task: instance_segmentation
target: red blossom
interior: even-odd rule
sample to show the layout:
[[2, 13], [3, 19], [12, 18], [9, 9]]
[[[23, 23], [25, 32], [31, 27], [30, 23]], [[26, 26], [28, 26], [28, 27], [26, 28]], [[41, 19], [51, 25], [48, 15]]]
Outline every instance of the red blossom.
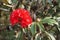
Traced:
[[21, 9], [17, 9], [12, 12], [10, 16], [10, 23], [13, 25], [17, 24], [15, 23], [20, 23], [20, 24], [22, 28], [26, 28], [28, 25], [32, 23], [32, 19], [29, 12], [27, 10], [23, 9], [19, 8]]

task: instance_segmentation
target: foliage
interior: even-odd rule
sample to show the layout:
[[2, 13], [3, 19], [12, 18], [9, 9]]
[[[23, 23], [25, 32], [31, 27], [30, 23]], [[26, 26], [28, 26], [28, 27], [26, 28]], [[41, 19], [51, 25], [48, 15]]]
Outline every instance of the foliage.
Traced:
[[[52, 0], [54, 1], [48, 0], [28, 0], [30, 1], [26, 0], [8, 0], [10, 1], [4, 0], [0, 0], [0, 40], [60, 40], [60, 0]], [[17, 9], [18, 8], [23, 8], [29, 11], [33, 20], [32, 24], [28, 25], [28, 28], [21, 28], [21, 25], [17, 24], [12, 27], [10, 23], [10, 15], [13, 10]]]

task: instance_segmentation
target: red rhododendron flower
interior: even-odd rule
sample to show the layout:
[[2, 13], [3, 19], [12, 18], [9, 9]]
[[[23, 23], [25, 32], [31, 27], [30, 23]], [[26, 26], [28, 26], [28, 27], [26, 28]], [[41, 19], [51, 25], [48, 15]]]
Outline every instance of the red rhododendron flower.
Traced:
[[23, 9], [17, 9], [13, 11], [10, 16], [10, 21], [12, 25], [15, 25], [16, 23], [20, 23], [20, 24], [22, 28], [26, 28], [28, 25], [32, 23], [32, 19], [29, 12], [27, 10]]

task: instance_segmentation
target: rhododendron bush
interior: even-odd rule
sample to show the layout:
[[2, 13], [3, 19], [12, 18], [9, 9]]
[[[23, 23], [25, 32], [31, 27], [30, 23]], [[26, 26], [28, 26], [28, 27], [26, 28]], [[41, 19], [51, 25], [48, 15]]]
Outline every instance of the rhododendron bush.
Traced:
[[60, 0], [0, 0], [0, 40], [60, 40]]

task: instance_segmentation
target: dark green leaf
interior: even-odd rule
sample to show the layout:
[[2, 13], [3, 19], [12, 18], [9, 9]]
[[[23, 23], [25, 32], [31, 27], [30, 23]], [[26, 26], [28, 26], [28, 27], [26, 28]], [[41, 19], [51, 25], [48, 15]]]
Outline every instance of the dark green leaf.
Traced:
[[47, 17], [48, 18], [45, 18], [41, 21], [44, 23], [48, 23], [49, 25], [53, 25], [54, 24], [58, 25], [58, 23], [53, 19], [51, 19]]
[[23, 40], [23, 32], [21, 30], [19, 33], [18, 40]]
[[34, 35], [36, 32], [36, 24], [34, 22], [31, 26], [30, 30], [31, 30], [32, 35]]
[[[47, 35], [50, 40], [56, 40], [55, 37], [46, 31], [45, 30], [46, 35]], [[50, 37], [51, 38], [49, 38], [49, 37]]]
[[14, 2], [14, 4], [17, 3], [18, 0], [11, 0], [13, 4]]
[[42, 23], [37, 23], [38, 26], [41, 31], [45, 31], [44, 27]]

